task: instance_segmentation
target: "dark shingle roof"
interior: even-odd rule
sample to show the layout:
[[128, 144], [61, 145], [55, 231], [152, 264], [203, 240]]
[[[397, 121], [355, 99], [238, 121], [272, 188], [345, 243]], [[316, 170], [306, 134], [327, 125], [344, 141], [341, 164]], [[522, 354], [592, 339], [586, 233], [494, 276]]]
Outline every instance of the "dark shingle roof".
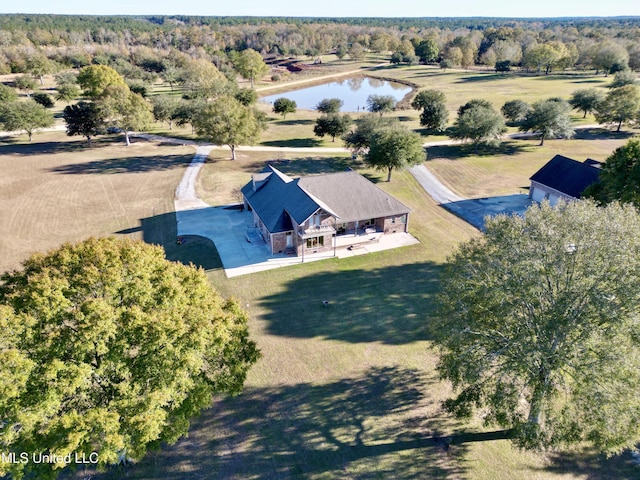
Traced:
[[339, 218], [339, 222], [345, 222], [409, 213], [410, 209], [390, 195], [385, 192], [363, 176], [354, 171], [347, 171], [337, 173], [299, 178], [298, 184], [304, 191], [324, 202]]
[[254, 191], [254, 180], [245, 185], [241, 190], [256, 213], [271, 233], [293, 230], [292, 224], [289, 215], [299, 223], [305, 220], [318, 209], [317, 204], [298, 188], [296, 182], [270, 166], [272, 171], [270, 175], [259, 174], [257, 178], [258, 182], [258, 189]]
[[[292, 230], [291, 217], [300, 225], [316, 211], [321, 208], [338, 217], [339, 223], [409, 213], [410, 209], [356, 172], [351, 171], [292, 179], [270, 165], [269, 172], [260, 174], [242, 188], [242, 193], [270, 232], [279, 232]], [[254, 180], [256, 180], [256, 189], [254, 189]]]
[[587, 163], [582, 163], [572, 159], [560, 155], [556, 155], [530, 178], [531, 180], [561, 192], [575, 198], [579, 198], [584, 190], [591, 184], [598, 182], [599, 173], [599, 169]]

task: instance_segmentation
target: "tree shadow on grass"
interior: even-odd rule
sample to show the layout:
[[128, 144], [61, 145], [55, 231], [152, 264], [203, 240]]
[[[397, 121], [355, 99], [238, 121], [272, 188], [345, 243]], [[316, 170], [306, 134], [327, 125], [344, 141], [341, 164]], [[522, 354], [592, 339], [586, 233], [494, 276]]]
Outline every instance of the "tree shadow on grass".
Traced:
[[511, 77], [507, 75], [499, 74], [484, 74], [480, 75], [471, 75], [462, 77], [458, 79], [455, 83], [469, 83], [486, 82], [490, 81], [503, 80]]
[[324, 384], [307, 383], [263, 388], [248, 388], [238, 397], [219, 400], [193, 423], [189, 436], [173, 446], [164, 447], [123, 472], [116, 470], [94, 478], [102, 480], [121, 478], [136, 479], [162, 478], [166, 480], [216, 478], [278, 479], [315, 477], [364, 479], [377, 478], [417, 479], [458, 477], [465, 472], [456, 457], [464, 455], [466, 447], [460, 444], [453, 453], [436, 433], [422, 425], [410, 429], [404, 421], [423, 415], [424, 410], [436, 401], [429, 393], [437, 386], [423, 372], [397, 366], [371, 367], [356, 378], [346, 378]]
[[182, 167], [189, 164], [193, 158], [192, 154], [180, 155], [142, 156], [124, 157], [91, 161], [58, 166], [49, 170], [54, 173], [65, 174], [107, 174], [130, 173], [143, 173], [151, 171], [155, 171], [168, 170]]
[[277, 121], [277, 124], [280, 125], [290, 126], [293, 125], [311, 125], [315, 123], [315, 121], [310, 119], [292, 119], [290, 120], [281, 120]]
[[449, 145], [440, 145], [427, 147], [427, 160], [440, 159], [454, 159], [475, 156], [489, 156], [502, 155], [507, 156], [525, 152], [533, 147], [522, 142], [506, 141], [495, 147], [484, 145], [479, 145], [477, 153], [473, 144], [468, 143]]
[[359, 167], [361, 163], [357, 160], [352, 160], [351, 157], [343, 156], [337, 156], [335, 157], [303, 157], [281, 162], [266, 162], [273, 165], [279, 170], [288, 175], [293, 177], [344, 171], [351, 168], [355, 169]]
[[608, 81], [603, 78], [601, 79], [587, 79], [575, 80], [571, 81], [571, 83], [584, 84], [600, 84], [605, 83]]
[[548, 455], [548, 460], [547, 464], [539, 469], [542, 472], [562, 475], [570, 472], [575, 476], [589, 480], [630, 479], [638, 479], [640, 476], [640, 467], [634, 463], [633, 459], [630, 453], [626, 452], [610, 458], [589, 450], [584, 451], [566, 452], [550, 452]]
[[143, 241], [149, 244], [158, 245], [164, 248], [166, 258], [171, 261], [176, 261], [187, 265], [192, 264], [208, 271], [222, 269], [222, 263], [216, 248], [211, 240], [198, 236], [182, 236], [178, 242], [176, 216], [175, 211], [141, 219], [140, 226], [114, 232], [115, 234], [126, 235], [141, 232]]
[[296, 338], [313, 338], [318, 337], [355, 343], [366, 342], [378, 342], [391, 345], [400, 345], [429, 339], [428, 320], [434, 309], [434, 296], [438, 290], [441, 266], [431, 263], [416, 263], [405, 265], [367, 270], [359, 269], [317, 273], [293, 280], [283, 285], [282, 291], [261, 299], [260, 303], [266, 312], [263, 317], [268, 323], [267, 330], [270, 334]]
[[617, 132], [614, 130], [599, 128], [595, 128], [591, 129], [577, 129], [573, 138], [577, 140], [621, 140], [630, 138], [634, 136], [634, 132], [624, 131]]
[[[266, 146], [281, 147], [317, 147], [322, 145], [322, 141], [314, 138], [297, 138], [295, 139], [282, 140], [264, 141], [259, 144]], [[341, 146], [337, 142], [336, 146]]]
[[92, 147], [89, 147], [85, 138], [84, 142], [77, 138], [62, 142], [39, 142], [36, 132], [33, 142], [26, 142], [22, 139], [14, 137], [6, 137], [0, 139], [0, 155], [22, 155], [26, 156], [33, 155], [53, 155], [63, 153], [68, 153], [98, 149], [104, 147], [114, 146], [114, 140], [111, 138], [97, 138], [92, 140]]

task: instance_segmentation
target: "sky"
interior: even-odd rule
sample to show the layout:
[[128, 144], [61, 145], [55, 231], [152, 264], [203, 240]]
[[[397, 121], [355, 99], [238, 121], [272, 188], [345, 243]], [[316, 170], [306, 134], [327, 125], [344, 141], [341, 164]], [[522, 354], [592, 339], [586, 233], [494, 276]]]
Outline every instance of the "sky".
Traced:
[[133, 0], [20, 0], [16, 1], [2, 0], [0, 4], [0, 13], [83, 14], [108, 15], [145, 15], [158, 14], [169, 15], [240, 16], [387, 17], [465, 17], [471, 16], [492, 17], [545, 17], [588, 16], [640, 16], [640, 0], [616, 0], [611, 2], [600, 0], [372, 0], [322, 0], [318, 1], [292, 0]]

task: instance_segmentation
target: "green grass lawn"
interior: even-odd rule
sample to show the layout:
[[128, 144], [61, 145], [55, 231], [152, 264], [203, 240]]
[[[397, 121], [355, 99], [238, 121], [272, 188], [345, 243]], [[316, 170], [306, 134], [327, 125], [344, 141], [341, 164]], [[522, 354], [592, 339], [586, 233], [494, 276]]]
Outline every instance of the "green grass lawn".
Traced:
[[[290, 158], [278, 167], [291, 176], [339, 170], [350, 164], [412, 208], [409, 230], [421, 241], [420, 245], [340, 260], [329, 260], [226, 279], [211, 243], [192, 243], [170, 248], [185, 261], [192, 255], [213, 260], [207, 272], [213, 284], [225, 295], [235, 296], [250, 313], [250, 331], [264, 355], [249, 373], [243, 394], [235, 398], [217, 398], [210, 409], [194, 420], [189, 437], [148, 456], [137, 465], [96, 478], [160, 479], [239, 478], [297, 478], [320, 479], [347, 478], [413, 479], [438, 478], [499, 479], [527, 478], [546, 479], [633, 478], [639, 472], [626, 457], [608, 460], [587, 451], [524, 453], [480, 426], [479, 418], [464, 424], [443, 413], [440, 404], [451, 388], [435, 376], [436, 353], [431, 349], [427, 326], [434, 313], [434, 296], [438, 291], [438, 275], [448, 253], [460, 242], [479, 233], [435, 204], [408, 172], [395, 172], [393, 182], [381, 181], [385, 174], [365, 169], [347, 156]], [[241, 178], [265, 163], [265, 155], [253, 153], [238, 161], [209, 161], [201, 177]], [[446, 449], [441, 437], [449, 436], [453, 443]], [[325, 309], [323, 299], [331, 302]]]
[[603, 161], [617, 148], [625, 144], [634, 133], [633, 131], [616, 132], [597, 130], [578, 131], [574, 139], [546, 140], [543, 146], [539, 146], [539, 140], [515, 140], [504, 142], [499, 148], [481, 147], [479, 155], [474, 155], [472, 145], [460, 145], [429, 147], [427, 166], [443, 183], [456, 193], [464, 197], [481, 197], [528, 192], [530, 177], [557, 153], [582, 162], [588, 158]]

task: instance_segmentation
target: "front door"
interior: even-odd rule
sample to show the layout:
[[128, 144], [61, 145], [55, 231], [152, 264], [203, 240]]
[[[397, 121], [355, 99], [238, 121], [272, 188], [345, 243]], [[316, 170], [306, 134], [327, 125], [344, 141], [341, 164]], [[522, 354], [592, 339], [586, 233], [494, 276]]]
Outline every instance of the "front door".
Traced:
[[288, 248], [292, 248], [293, 246], [293, 237], [291, 233], [292, 232], [290, 232], [286, 234], [286, 247]]

